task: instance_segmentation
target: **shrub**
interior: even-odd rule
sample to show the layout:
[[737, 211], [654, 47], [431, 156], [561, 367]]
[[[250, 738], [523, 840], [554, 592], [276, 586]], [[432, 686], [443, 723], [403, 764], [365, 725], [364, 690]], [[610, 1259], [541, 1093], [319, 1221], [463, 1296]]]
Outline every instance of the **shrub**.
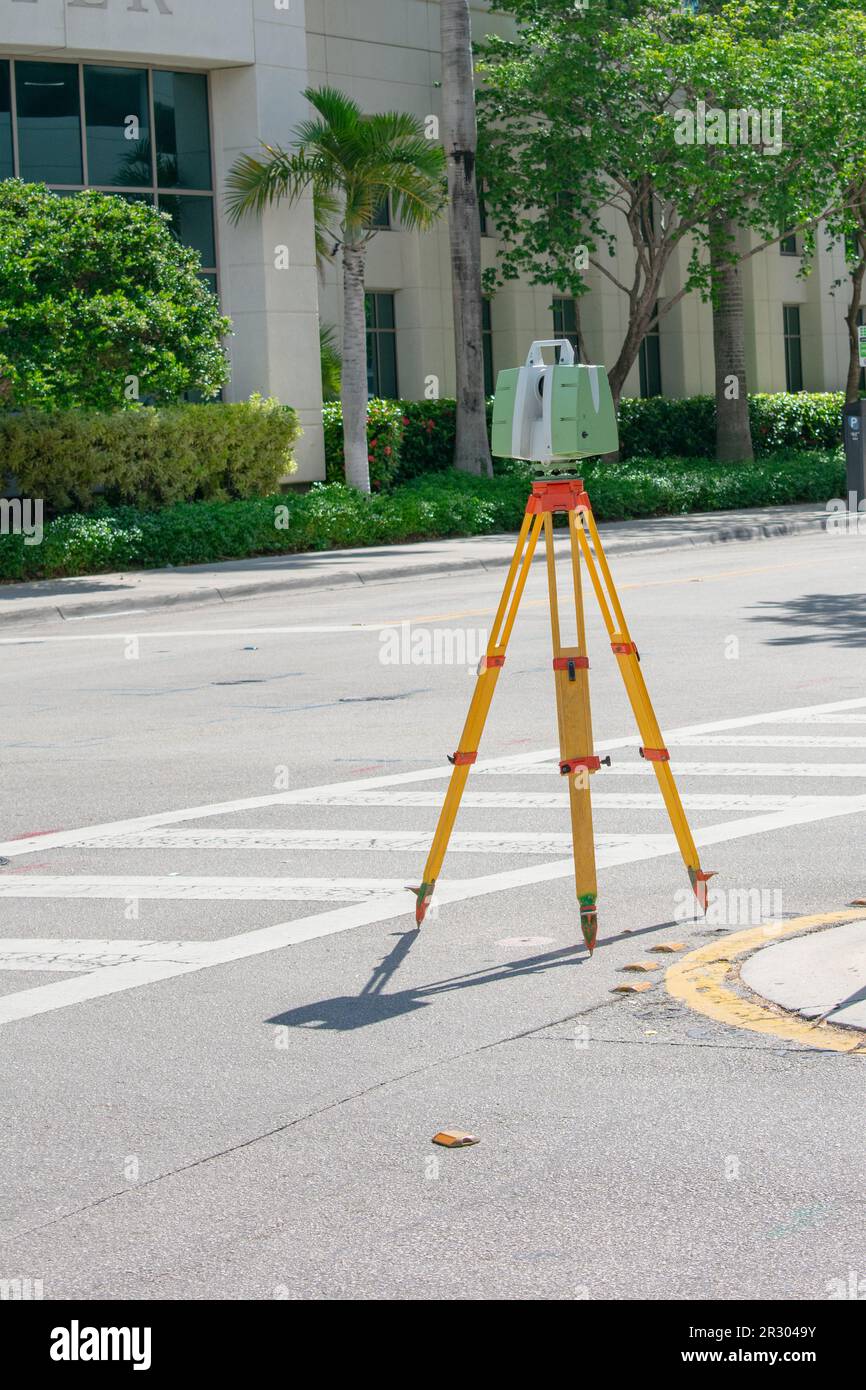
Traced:
[[[154, 403], [174, 402], [191, 388], [211, 397], [228, 378], [228, 365], [221, 341], [232, 325], [220, 313], [216, 298], [200, 277], [201, 257], [175, 240], [166, 214], [146, 204], [90, 190], [58, 197], [43, 186], [10, 179], [0, 183], [0, 405], [12, 409], [125, 409], [141, 399]], [[129, 390], [130, 377], [138, 381], [138, 393]]]
[[[256, 555], [388, 544], [441, 537], [478, 535], [517, 530], [524, 514], [531, 470], [517, 463], [499, 477], [481, 478], [453, 471], [419, 477], [391, 493], [368, 496], [341, 483], [317, 484], [307, 493], [232, 501], [185, 503], [150, 512], [129, 507], [101, 510], [89, 516], [64, 516], [46, 525], [42, 544], [28, 546], [21, 535], [0, 535], [0, 578], [10, 580], [95, 573], [103, 570], [213, 562]], [[803, 501], [824, 502], [832, 496], [844, 496], [845, 472], [841, 452], [783, 454], [766, 463], [720, 465], [703, 460], [636, 460], [611, 465], [589, 464], [582, 470], [599, 520]]]
[[[697, 396], [689, 398], [623, 398], [620, 404], [619, 423], [622, 459], [712, 458], [715, 451], [715, 404], [712, 396]], [[755, 454], [758, 459], [781, 450], [835, 450], [841, 441], [842, 393], [777, 393], [750, 396], [749, 405]], [[371, 438], [382, 432], [378, 423], [383, 406], [401, 417], [398, 438], [389, 440], [400, 464], [388, 479], [383, 469], [378, 472], [378, 488], [399, 484], [425, 474], [441, 472], [452, 467], [456, 426], [456, 403], [452, 398], [433, 401], [371, 402]], [[326, 406], [326, 449], [329, 481], [341, 481], [344, 476], [340, 406]], [[496, 474], [509, 472], [510, 461], [493, 459]], [[493, 401], [487, 403], [489, 428]]]
[[42, 499], [50, 512], [91, 509], [98, 496], [105, 504], [156, 507], [184, 501], [242, 498], [273, 492], [281, 478], [295, 469], [291, 450], [301, 430], [294, 410], [254, 395], [248, 403], [193, 405], [104, 413], [75, 411], [0, 413], [0, 462], [23, 496]]
[[[402, 402], [374, 399], [368, 402], [367, 438], [371, 488], [373, 492], [385, 490], [393, 484], [399, 467], [402, 430]], [[326, 470], [326, 482], [344, 482], [345, 475], [341, 402], [332, 402], [323, 406]]]
[[443, 471], [453, 466], [456, 431], [456, 401], [448, 398], [426, 401], [401, 401], [402, 417], [402, 435], [398, 483], [426, 473]]
[[[715, 450], [715, 402], [712, 396], [696, 396], [683, 399], [657, 397], [645, 399], [623, 398], [620, 403], [619, 422], [622, 458], [674, 456], [711, 458]], [[749, 410], [754, 452], [757, 458], [782, 449], [835, 449], [841, 440], [841, 413], [844, 400], [842, 393], [776, 393], [750, 395]]]

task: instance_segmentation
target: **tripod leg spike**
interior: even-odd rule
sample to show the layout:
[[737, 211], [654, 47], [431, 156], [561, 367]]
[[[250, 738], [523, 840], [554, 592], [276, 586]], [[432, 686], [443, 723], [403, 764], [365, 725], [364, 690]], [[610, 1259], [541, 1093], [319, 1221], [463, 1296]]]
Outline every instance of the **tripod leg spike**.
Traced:
[[708, 903], [708, 881], [716, 875], [717, 871], [705, 871], [688, 866], [688, 871], [692, 889], [702, 912], [706, 915]]
[[579, 898], [581, 927], [585, 943], [591, 956], [594, 951], [597, 939], [597, 914], [596, 899], [594, 895], [584, 895]]
[[417, 888], [410, 889], [416, 896], [415, 920], [419, 927], [424, 920], [432, 897], [435, 886], [435, 880], [428, 882], [424, 882]]

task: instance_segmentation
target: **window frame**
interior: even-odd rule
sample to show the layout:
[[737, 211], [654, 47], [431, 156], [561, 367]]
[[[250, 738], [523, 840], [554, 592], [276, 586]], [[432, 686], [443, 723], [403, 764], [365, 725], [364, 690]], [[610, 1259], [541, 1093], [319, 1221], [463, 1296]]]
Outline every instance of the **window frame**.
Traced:
[[[368, 302], [372, 304], [373, 314], [373, 321], [365, 324], [367, 344], [368, 399], [380, 399], [399, 400], [399, 368], [397, 348], [397, 311], [396, 304], [397, 292], [393, 290], [369, 289], [365, 293], [365, 320]], [[394, 396], [383, 397], [370, 389], [369, 383], [371, 374], [375, 379], [374, 386], [381, 387], [381, 372], [378, 340], [387, 334], [393, 341]], [[378, 298], [386, 296], [391, 299], [393, 327], [380, 327], [378, 323]]]
[[[804, 391], [804, 380], [802, 356], [802, 321], [800, 312], [801, 304], [783, 304], [783, 336], [785, 368], [786, 391], [791, 394], [796, 394]], [[792, 344], [796, 343], [796, 362], [799, 385], [791, 385], [794, 375], [793, 368]], [[792, 312], [796, 313], [797, 332], [793, 333], [789, 331], [788, 322], [788, 315]]]
[[[207, 198], [211, 201], [215, 259], [212, 264], [201, 263], [201, 272], [214, 278], [219, 293], [220, 265], [220, 233], [217, 200], [218, 194], [216, 175], [213, 118], [213, 97], [210, 71], [187, 66], [131, 62], [127, 60], [87, 59], [71, 59], [64, 55], [40, 55], [0, 52], [0, 62], [9, 63], [10, 80], [13, 168], [12, 178], [21, 178], [16, 70], [17, 64], [35, 62], [75, 67], [78, 77], [80, 141], [83, 183], [47, 183], [48, 190], [64, 193], [90, 190], [113, 195], [143, 194], [152, 199], [152, 206], [160, 207], [160, 195]], [[87, 116], [84, 75], [84, 67], [143, 71], [147, 76], [148, 116], [150, 124], [151, 168], [151, 183], [144, 185], [99, 185], [90, 183], [87, 144]], [[161, 188], [157, 182], [156, 151], [156, 135], [153, 75], [155, 71], [189, 74], [204, 78], [206, 95], [211, 185], [211, 189]]]

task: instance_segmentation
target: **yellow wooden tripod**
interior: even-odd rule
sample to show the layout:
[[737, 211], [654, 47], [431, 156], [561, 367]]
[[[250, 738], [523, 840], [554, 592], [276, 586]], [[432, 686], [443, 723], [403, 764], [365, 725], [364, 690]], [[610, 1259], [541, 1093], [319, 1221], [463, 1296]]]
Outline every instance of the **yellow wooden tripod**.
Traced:
[[[713, 873], [703, 871], [671, 769], [668, 755], [641, 671], [639, 654], [629, 632], [582, 479], [572, 478], [534, 481], [484, 658], [479, 662], [478, 677], [458, 749], [449, 758], [453, 769], [420, 886], [416, 890], [416, 923], [423, 921], [440, 872], [470, 770], [475, 758], [541, 530], [545, 536], [560, 754], [559, 773], [568, 776], [576, 889], [584, 938], [590, 952], [595, 948], [597, 884], [589, 777], [605, 762], [594, 755], [580, 561], [583, 556], [643, 743], [640, 756], [651, 761], [676, 839], [699, 905], [706, 911], [707, 882]], [[577, 646], [563, 646], [561, 640], [553, 536], [553, 514], [557, 512], [567, 513], [577, 626]]]

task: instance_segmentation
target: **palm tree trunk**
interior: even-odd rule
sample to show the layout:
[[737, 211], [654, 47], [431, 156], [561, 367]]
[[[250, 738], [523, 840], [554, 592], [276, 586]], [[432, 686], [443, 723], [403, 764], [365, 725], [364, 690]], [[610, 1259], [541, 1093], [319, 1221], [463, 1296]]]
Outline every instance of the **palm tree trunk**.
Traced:
[[750, 461], [754, 458], [748, 408], [748, 390], [745, 366], [745, 322], [740, 264], [730, 262], [723, 254], [736, 237], [736, 225], [729, 220], [719, 219], [711, 230], [710, 245], [710, 262], [714, 289], [713, 312], [713, 335], [715, 362], [716, 430], [716, 461]]
[[492, 475], [492, 465], [487, 430], [484, 385], [480, 224], [476, 177], [477, 131], [471, 41], [471, 25], [468, 0], [440, 0], [442, 67], [442, 110], [443, 142], [447, 159], [453, 307], [457, 385], [455, 467], [471, 473]]
[[343, 243], [343, 361], [341, 391], [344, 445], [345, 474], [347, 483], [365, 493], [370, 493], [367, 433], [367, 339], [365, 305], [365, 273], [366, 247], [362, 244]]

